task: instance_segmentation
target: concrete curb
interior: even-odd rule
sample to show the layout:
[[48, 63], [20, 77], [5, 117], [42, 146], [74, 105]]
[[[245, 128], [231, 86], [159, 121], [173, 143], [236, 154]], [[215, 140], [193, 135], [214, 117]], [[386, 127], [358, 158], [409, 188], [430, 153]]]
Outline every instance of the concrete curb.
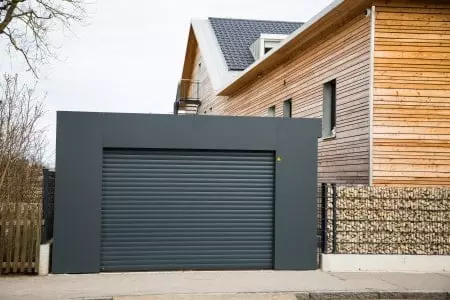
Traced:
[[[393, 292], [383, 291], [381, 292], [293, 292], [290, 294], [295, 295], [297, 300], [341, 300], [364, 299], [378, 299], [393, 300], [404, 299], [427, 300], [450, 300], [450, 292], [423, 292], [419, 291], [405, 292]], [[186, 296], [186, 299], [195, 299], [195, 295], [204, 297], [208, 295], [208, 294], [168, 294], [164, 295], [158, 294], [152, 295], [121, 296], [113, 297], [102, 297], [90, 298], [92, 297], [77, 298], [77, 300], [110, 300], [126, 298], [126, 299], [147, 300], [152, 300], [154, 296], [161, 300], [161, 296], [167, 296], [167, 299], [175, 299], [172, 297], [177, 296], [180, 300]], [[219, 294], [225, 297], [228, 295], [234, 299], [238, 298], [240, 296], [244, 299], [246, 299], [245, 295], [251, 294], [272, 295], [283, 294], [285, 295], [290, 293], [240, 293]], [[210, 295], [219, 295], [217, 294], [209, 294]]]
[[309, 293], [296, 293], [297, 299], [300, 300], [328, 300], [361, 299], [417, 299], [415, 300], [424, 299], [433, 299], [446, 300], [450, 299], [450, 292], [311, 292]]
[[450, 272], [450, 256], [446, 255], [378, 255], [364, 254], [360, 255], [354, 254], [321, 254], [321, 267], [323, 271], [328, 272], [400, 272], [413, 273], [417, 272], [422, 273], [441, 273]]
[[38, 275], [43, 276], [48, 275], [49, 273], [50, 253], [50, 243], [46, 244], [41, 244], [40, 246], [39, 259], [39, 268]]

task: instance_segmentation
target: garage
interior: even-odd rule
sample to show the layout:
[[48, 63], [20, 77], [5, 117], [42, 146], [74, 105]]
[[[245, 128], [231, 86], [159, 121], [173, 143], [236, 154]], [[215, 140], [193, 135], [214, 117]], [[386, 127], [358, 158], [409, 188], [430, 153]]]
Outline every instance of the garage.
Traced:
[[273, 257], [274, 157], [273, 152], [236, 151], [155, 150], [106, 149], [103, 154], [101, 258], [101, 271], [121, 271], [199, 269], [273, 269]]
[[57, 120], [54, 237], [52, 256], [52, 272], [57, 274], [175, 270], [237, 270], [262, 269], [285, 270], [313, 270], [317, 268], [316, 202], [317, 166], [317, 140], [321, 132], [320, 120], [306, 119], [157, 115], [143, 114], [82, 112], [57, 112]]

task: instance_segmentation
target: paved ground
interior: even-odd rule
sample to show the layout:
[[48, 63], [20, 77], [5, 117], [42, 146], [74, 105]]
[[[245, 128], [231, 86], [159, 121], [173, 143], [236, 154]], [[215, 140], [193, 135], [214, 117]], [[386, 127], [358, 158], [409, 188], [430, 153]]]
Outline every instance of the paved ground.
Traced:
[[241, 293], [236, 294], [209, 294], [205, 295], [191, 294], [164, 295], [137, 296], [132, 296], [116, 297], [112, 300], [297, 300], [296, 294], [292, 293], [261, 293], [257, 294]]
[[112, 274], [64, 275], [51, 275], [43, 277], [0, 277], [0, 299], [14, 300], [19, 299], [95, 299], [119, 296], [159, 294], [241, 293], [301, 292], [377, 292], [381, 291], [392, 292], [410, 292], [414, 291], [429, 292], [450, 292], [450, 273], [411, 274], [403, 273], [326, 273], [319, 271], [235, 271], [231, 272], [221, 271], [219, 272], [163, 272]]

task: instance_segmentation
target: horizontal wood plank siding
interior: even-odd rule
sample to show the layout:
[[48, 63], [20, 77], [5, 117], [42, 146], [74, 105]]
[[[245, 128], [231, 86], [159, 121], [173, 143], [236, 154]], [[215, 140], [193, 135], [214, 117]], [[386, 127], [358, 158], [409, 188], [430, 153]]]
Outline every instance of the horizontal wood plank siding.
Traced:
[[198, 114], [202, 115], [211, 114], [219, 115], [222, 113], [219, 111], [213, 111], [213, 108], [215, 101], [220, 101], [220, 99], [225, 97], [216, 96], [216, 92], [213, 87], [208, 72], [207, 67], [204, 62], [200, 49], [197, 47], [195, 56], [193, 69], [191, 79], [199, 81], [200, 85], [200, 98], [201, 104], [198, 109]]
[[450, 3], [446, 1], [398, 1], [376, 1], [376, 28], [375, 51], [374, 88], [373, 169], [373, 184], [378, 185], [411, 185], [416, 186], [427, 185], [450, 186]]
[[239, 91], [229, 98], [214, 99], [213, 111], [219, 114], [245, 116], [266, 116], [269, 107], [276, 105], [276, 116], [282, 117], [283, 111], [283, 101], [292, 99], [292, 117], [321, 118], [322, 114], [323, 84], [336, 78], [337, 84], [337, 118], [336, 139], [319, 142], [319, 182], [326, 182], [367, 184], [369, 180], [369, 110], [370, 18], [361, 13], [358, 17], [354, 18], [330, 35], [316, 41], [312, 46], [296, 54], [288, 61]]

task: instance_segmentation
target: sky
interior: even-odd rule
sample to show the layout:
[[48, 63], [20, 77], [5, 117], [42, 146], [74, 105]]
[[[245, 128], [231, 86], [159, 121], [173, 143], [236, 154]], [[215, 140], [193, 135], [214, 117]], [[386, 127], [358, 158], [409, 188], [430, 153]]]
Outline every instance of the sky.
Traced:
[[148, 113], [172, 113], [177, 83], [180, 79], [185, 52], [190, 21], [193, 18], [222, 17], [306, 22], [333, 1], [331, 0], [190, 0], [135, 0], [131, 1], [115, 0], [94, 0], [87, 8], [89, 12], [86, 24], [73, 27], [73, 34], [58, 32], [52, 34], [52, 40], [58, 48], [58, 59], [49, 65], [42, 67], [38, 88], [40, 93], [46, 93], [45, 105], [47, 112], [41, 124], [47, 127], [48, 144], [46, 162], [50, 166], [54, 165], [56, 130], [56, 110]]

